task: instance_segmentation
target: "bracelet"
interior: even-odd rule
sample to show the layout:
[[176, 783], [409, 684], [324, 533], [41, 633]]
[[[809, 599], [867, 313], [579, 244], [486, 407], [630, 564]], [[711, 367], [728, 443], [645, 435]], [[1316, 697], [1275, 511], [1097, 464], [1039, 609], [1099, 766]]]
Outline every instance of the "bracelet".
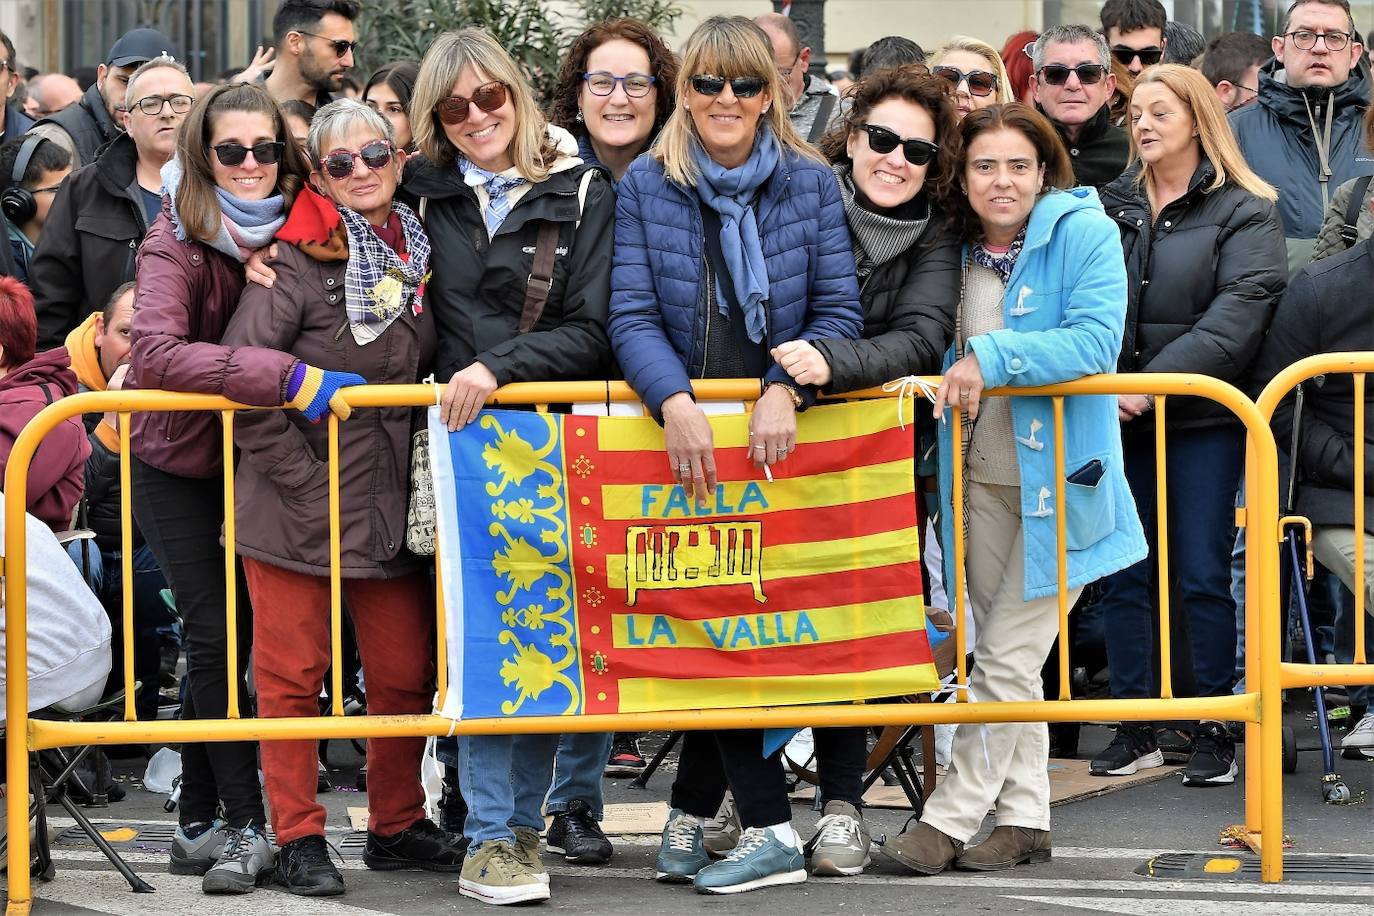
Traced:
[[787, 392], [792, 401], [794, 408], [799, 409], [803, 406], [804, 401], [798, 390], [792, 386], [782, 382], [775, 381], [767, 383], [764, 388], [765, 394], [771, 387], [781, 387]]

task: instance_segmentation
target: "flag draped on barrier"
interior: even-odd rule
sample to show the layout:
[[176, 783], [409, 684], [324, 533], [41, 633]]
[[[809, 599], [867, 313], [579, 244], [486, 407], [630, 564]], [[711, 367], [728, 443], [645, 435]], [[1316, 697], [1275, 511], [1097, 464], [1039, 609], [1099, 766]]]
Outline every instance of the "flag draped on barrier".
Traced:
[[938, 686], [926, 633], [921, 595], [912, 431], [902, 428], [891, 400], [817, 407], [798, 417], [797, 447], [769, 482], [747, 459], [748, 415], [711, 417], [720, 483], [704, 508], [693, 504], [672, 478], [660, 428], [649, 418], [583, 416], [491, 409], [458, 433], [449, 433], [430, 410], [431, 447], [448, 636], [449, 688], [441, 713], [451, 718], [583, 714], [832, 702], [924, 692]]

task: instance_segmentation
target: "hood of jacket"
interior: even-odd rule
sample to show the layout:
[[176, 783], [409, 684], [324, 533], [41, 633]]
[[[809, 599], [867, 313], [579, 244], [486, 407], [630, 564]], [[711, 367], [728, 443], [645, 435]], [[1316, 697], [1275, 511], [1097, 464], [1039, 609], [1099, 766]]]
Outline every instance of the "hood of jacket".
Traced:
[[[138, 155], [137, 148], [132, 138], [127, 134], [121, 134], [105, 146], [92, 166], [100, 182], [109, 193], [116, 196], [130, 198], [129, 188], [136, 182]], [[141, 213], [142, 203], [137, 201]]]
[[1280, 118], [1310, 130], [1309, 105], [1334, 101], [1337, 118], [1346, 110], [1362, 110], [1370, 103], [1370, 82], [1364, 68], [1353, 69], [1346, 80], [1334, 87], [1309, 87], [1299, 88], [1289, 85], [1286, 80], [1286, 72], [1277, 60], [1272, 60], [1259, 72], [1258, 103]]
[[37, 354], [34, 358], [0, 378], [0, 400], [22, 389], [46, 385], [51, 386], [49, 393], [54, 400], [77, 393], [77, 378], [71, 367], [69, 354], [64, 346]]
[[[414, 157], [406, 166], [403, 182], [405, 192], [421, 198], [442, 198], [471, 193], [456, 163], [441, 167], [424, 157]], [[584, 162], [579, 156], [579, 141], [564, 128], [550, 124], [547, 128], [549, 137], [554, 141], [558, 156], [549, 168], [551, 175], [581, 166]]]
[[100, 365], [98, 348], [95, 341], [97, 334], [97, 323], [100, 313], [93, 313], [67, 335], [64, 346], [69, 355], [71, 369], [75, 374], [80, 385], [88, 390], [97, 391], [106, 390], [107, 383]]
[[[1080, 186], [1071, 189], [1051, 191], [1035, 204], [1028, 224], [1023, 253], [1046, 246], [1050, 243], [1056, 225], [1069, 214], [1083, 210], [1105, 212], [1097, 193], [1093, 188]], [[1015, 275], [1006, 285], [1009, 290], [1014, 285]], [[1018, 267], [1026, 261], [1022, 256], [1018, 261]]]

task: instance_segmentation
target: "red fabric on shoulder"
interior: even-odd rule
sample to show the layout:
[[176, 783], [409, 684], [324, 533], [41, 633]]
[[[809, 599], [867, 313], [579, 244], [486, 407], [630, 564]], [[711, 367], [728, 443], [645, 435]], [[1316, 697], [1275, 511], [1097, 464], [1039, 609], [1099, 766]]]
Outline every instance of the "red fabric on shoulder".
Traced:
[[276, 238], [285, 242], [298, 245], [309, 243], [320, 244], [328, 243], [333, 233], [341, 224], [342, 220], [334, 204], [328, 199], [318, 193], [307, 183], [297, 195], [286, 222], [276, 234]]

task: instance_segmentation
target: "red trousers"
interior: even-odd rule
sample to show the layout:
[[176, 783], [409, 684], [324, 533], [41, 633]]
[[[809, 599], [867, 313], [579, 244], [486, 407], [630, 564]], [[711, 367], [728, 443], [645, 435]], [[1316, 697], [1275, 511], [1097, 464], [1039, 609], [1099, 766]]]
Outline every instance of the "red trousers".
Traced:
[[[330, 661], [329, 580], [244, 558], [243, 563], [254, 611], [254, 673], [260, 717], [299, 717], [319, 715], [319, 696]], [[344, 579], [343, 593], [353, 622], [363, 668], [369, 715], [422, 714], [432, 710], [434, 671], [434, 592], [426, 575], [417, 575], [389, 580]], [[261, 758], [272, 821], [279, 844], [324, 832], [326, 811], [316, 800], [318, 742], [311, 740], [274, 740], [261, 743]], [[425, 816], [423, 791], [419, 778], [425, 738], [369, 739], [368, 744], [369, 831], [386, 836], [400, 832]]]

